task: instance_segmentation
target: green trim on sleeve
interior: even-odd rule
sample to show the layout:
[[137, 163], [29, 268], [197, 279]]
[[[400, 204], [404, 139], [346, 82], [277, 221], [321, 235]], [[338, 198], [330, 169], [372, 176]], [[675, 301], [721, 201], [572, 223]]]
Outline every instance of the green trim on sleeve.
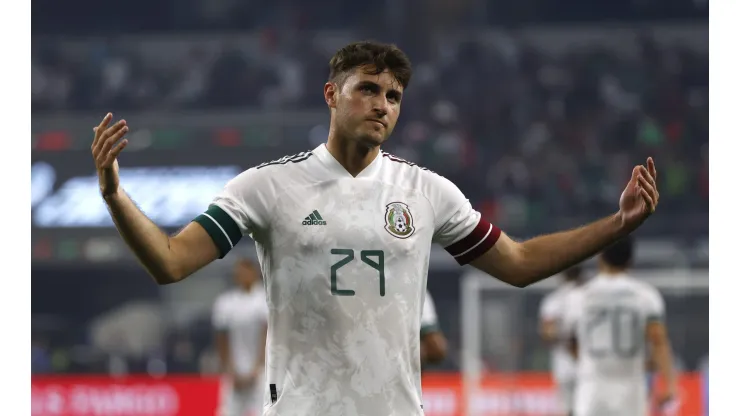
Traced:
[[208, 209], [202, 214], [192, 220], [203, 226], [218, 248], [220, 254], [219, 258], [223, 258], [239, 241], [242, 237], [241, 232], [237, 224], [223, 209], [216, 205], [210, 205]]

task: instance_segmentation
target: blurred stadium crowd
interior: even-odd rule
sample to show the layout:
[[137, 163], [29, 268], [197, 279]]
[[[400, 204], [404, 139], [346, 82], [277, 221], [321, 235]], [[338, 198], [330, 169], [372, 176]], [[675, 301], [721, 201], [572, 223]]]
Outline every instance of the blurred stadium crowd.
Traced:
[[[130, 1], [117, 16], [75, 14], [67, 20], [54, 18], [54, 10], [63, 4], [46, 1], [43, 11], [34, 4], [34, 38], [32, 48], [32, 108], [34, 116], [113, 112], [124, 116], [144, 112], [179, 112], [268, 109], [273, 111], [323, 108], [322, 86], [327, 76], [327, 61], [342, 42], [364, 36], [395, 41], [411, 55], [416, 71], [404, 100], [403, 115], [386, 150], [439, 172], [455, 182], [486, 216], [525, 235], [553, 230], [554, 219], [574, 224], [612, 211], [632, 165], [653, 154], [660, 170], [662, 212], [645, 230], [645, 235], [689, 239], [708, 234], [708, 50], [684, 44], [656, 41], [651, 30], [634, 30], [622, 49], [594, 42], [550, 53], [520, 37], [516, 28], [497, 27], [497, 36], [488, 36], [488, 24], [548, 23], [559, 20], [595, 22], [602, 18], [616, 18], [629, 28], [639, 17], [697, 17], [702, 3], [647, 1], [643, 7], [618, 5], [591, 8], [592, 2], [533, 0], [512, 2], [432, 1], [418, 19], [413, 18], [417, 0], [395, 1], [377, 8], [374, 2], [189, 0], [175, 3]], [[154, 319], [161, 312], [138, 308], [139, 330], [168, 335], [147, 337], [158, 341], [154, 345], [95, 332], [94, 317], [81, 318], [65, 328], [85, 324], [72, 332], [53, 322], [37, 326], [33, 346], [33, 372], [109, 372], [213, 371], [215, 367], [208, 316], [192, 320], [186, 332], [167, 332], [166, 322]], [[443, 28], [428, 36], [421, 35], [430, 27]], [[465, 36], [446, 35], [464, 29]], [[249, 31], [223, 35], [224, 30]], [[99, 331], [115, 331], [115, 324]], [[306, 138], [306, 149], [316, 145]]]
[[[512, 38], [490, 42], [463, 40], [436, 45], [434, 57], [416, 62], [416, 73], [404, 102], [403, 115], [388, 150], [448, 176], [490, 216], [511, 226], [546, 227], [551, 218], [607, 212], [612, 209], [632, 164], [650, 154], [655, 156], [661, 169], [661, 197], [667, 213], [648, 228], [657, 233], [672, 232], [678, 216], [690, 233], [705, 228], [708, 199], [708, 51], [695, 51], [681, 45], [658, 45], [647, 35], [634, 38], [639, 55], [628, 57], [604, 48], [573, 49], [551, 57]], [[38, 42], [33, 51], [33, 107], [36, 114], [64, 111], [102, 111], [107, 108], [124, 115], [139, 111], [182, 111], [257, 108], [281, 109], [322, 108], [321, 88], [332, 49], [314, 40], [281, 41], [276, 35], [264, 33], [240, 44], [239, 38], [200, 37], [189, 43], [177, 40], [139, 39]]]

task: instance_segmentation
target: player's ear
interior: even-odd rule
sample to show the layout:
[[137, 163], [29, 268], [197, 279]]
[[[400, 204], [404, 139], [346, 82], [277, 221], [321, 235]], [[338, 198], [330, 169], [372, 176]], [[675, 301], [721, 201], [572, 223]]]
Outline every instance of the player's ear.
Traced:
[[327, 82], [324, 87], [324, 94], [325, 100], [329, 108], [336, 108], [336, 98], [339, 93], [338, 84], [331, 82]]

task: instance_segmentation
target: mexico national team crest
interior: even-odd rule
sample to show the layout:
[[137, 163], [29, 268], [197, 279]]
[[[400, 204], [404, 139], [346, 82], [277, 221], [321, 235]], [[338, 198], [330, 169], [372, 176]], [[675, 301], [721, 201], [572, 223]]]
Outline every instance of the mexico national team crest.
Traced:
[[415, 230], [413, 223], [413, 218], [408, 206], [406, 204], [399, 202], [394, 202], [386, 205], [385, 222], [385, 229], [392, 235], [398, 238], [405, 239], [411, 236]]

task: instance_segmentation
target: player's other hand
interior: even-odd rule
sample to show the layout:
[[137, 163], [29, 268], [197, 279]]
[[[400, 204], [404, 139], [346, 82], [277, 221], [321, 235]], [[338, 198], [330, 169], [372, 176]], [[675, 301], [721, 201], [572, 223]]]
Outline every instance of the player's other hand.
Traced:
[[657, 171], [653, 160], [651, 157], [647, 159], [647, 167], [640, 165], [634, 167], [632, 173], [630, 180], [620, 197], [619, 206], [619, 213], [623, 226], [629, 233], [641, 225], [650, 215], [654, 213], [658, 205], [659, 195], [657, 187]]
[[128, 127], [125, 120], [120, 120], [111, 126], [108, 125], [112, 119], [112, 114], [108, 113], [102, 120], [100, 124], [93, 128], [94, 134], [94, 138], [91, 148], [97, 172], [101, 194], [105, 197], [115, 194], [119, 188], [119, 181], [117, 157], [126, 146], [128, 142], [126, 139], [121, 140], [128, 131]]

